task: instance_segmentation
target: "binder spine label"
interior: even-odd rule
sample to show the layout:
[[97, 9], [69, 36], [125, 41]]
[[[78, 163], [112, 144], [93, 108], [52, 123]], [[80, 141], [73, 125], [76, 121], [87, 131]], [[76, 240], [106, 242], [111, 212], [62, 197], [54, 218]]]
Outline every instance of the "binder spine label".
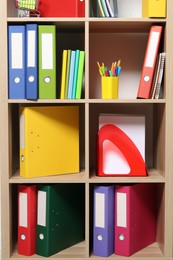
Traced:
[[154, 66], [155, 58], [157, 50], [157, 46], [160, 35], [160, 33], [158, 32], [152, 32], [151, 35], [149, 47], [148, 52], [147, 58], [145, 64], [146, 67], [148, 67], [152, 68]]
[[46, 227], [46, 192], [42, 191], [38, 191], [38, 207], [37, 220], [37, 224], [42, 226]]
[[27, 197], [27, 193], [20, 192], [19, 195], [19, 208], [20, 206], [19, 211], [19, 226], [24, 227], [28, 227], [28, 213], [27, 209], [28, 209]]
[[35, 50], [35, 43], [36, 35], [36, 31], [32, 30], [30, 31], [28, 31], [28, 41], [27, 56], [27, 66], [30, 67], [35, 67], [36, 65], [35, 57], [36, 59]]
[[22, 37], [23, 37], [22, 33], [12, 33], [11, 36], [11, 43], [12, 53], [11, 51], [12, 55], [12, 69], [22, 69], [23, 67], [23, 58], [22, 54], [23, 50], [23, 41]]
[[95, 202], [96, 207], [95, 216], [95, 225], [96, 227], [105, 228], [105, 195], [102, 193], [96, 193]]
[[[53, 34], [51, 33], [43, 33], [42, 36], [42, 69], [53, 69], [53, 55], [54, 57], [53, 48]], [[49, 52], [46, 51], [49, 49]], [[49, 55], [46, 54], [48, 53]]]
[[127, 195], [128, 194], [124, 193], [117, 192], [117, 225], [118, 227], [122, 227], [126, 228], [127, 226]]

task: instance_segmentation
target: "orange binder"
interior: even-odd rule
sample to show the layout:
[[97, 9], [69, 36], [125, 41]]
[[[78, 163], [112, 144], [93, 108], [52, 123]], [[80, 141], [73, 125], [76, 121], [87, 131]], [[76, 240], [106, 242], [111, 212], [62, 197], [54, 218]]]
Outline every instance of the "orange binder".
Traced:
[[152, 81], [155, 67], [160, 41], [162, 30], [162, 26], [151, 26], [145, 55], [144, 60], [139, 86], [137, 96], [137, 98], [146, 98], [146, 99], [150, 97], [150, 90], [152, 85]]
[[40, 11], [41, 15], [41, 17], [84, 17], [85, 13], [85, 1], [83, 0], [61, 0], [63, 1], [52, 0], [46, 1], [48, 0], [40, 0], [39, 3], [38, 10]]
[[18, 254], [22, 254], [23, 255], [28, 256], [32, 255], [36, 253], [36, 223], [37, 211], [36, 213], [37, 205], [37, 198], [36, 185], [18, 185]]

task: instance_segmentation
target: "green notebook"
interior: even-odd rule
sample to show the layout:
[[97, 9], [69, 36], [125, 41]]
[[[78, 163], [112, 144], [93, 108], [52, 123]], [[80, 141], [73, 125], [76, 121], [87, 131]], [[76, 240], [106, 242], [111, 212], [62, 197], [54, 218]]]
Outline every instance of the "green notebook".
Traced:
[[77, 79], [76, 94], [76, 99], [80, 99], [81, 97], [82, 89], [83, 75], [84, 69], [84, 65], [85, 53], [84, 51], [80, 51], [79, 58], [78, 73]]
[[43, 185], [38, 188], [38, 197], [37, 220], [37, 227], [36, 250], [36, 254], [47, 257], [59, 252], [64, 249], [69, 247], [84, 240], [85, 218], [85, 201], [84, 184], [71, 184], [67, 183], [65, 184], [59, 184]]

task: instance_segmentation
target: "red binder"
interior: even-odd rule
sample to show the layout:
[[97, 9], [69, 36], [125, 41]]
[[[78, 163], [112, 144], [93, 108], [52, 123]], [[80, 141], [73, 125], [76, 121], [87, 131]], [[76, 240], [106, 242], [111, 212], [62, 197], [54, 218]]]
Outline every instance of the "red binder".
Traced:
[[115, 254], [123, 256], [129, 256], [144, 248], [152, 243], [156, 242], [156, 204], [155, 197], [156, 192], [154, 184], [140, 183], [141, 184], [124, 185], [126, 186], [116, 185], [115, 188]]
[[18, 254], [22, 254], [23, 255], [28, 256], [32, 255], [36, 253], [36, 218], [37, 214], [36, 210], [37, 208], [36, 204], [37, 204], [36, 200], [37, 198], [36, 189], [36, 185], [29, 185], [31, 186], [23, 185], [18, 185]]
[[137, 98], [146, 98], [146, 99], [150, 97], [150, 91], [151, 89], [154, 72], [155, 67], [156, 63], [156, 60], [158, 52], [160, 41], [162, 30], [162, 26], [151, 26], [145, 55], [144, 60], [139, 86], [137, 96]]
[[85, 1], [83, 0], [41, 0], [39, 1], [38, 10], [39, 10], [41, 14], [40, 16], [43, 17], [84, 17], [85, 15]]

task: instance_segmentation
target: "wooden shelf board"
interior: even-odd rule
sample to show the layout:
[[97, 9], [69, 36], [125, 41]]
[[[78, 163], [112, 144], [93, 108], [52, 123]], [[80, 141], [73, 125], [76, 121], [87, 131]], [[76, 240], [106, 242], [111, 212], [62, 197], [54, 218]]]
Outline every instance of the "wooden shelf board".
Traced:
[[[68, 248], [60, 252], [49, 257], [49, 259], [65, 259], [69, 258], [76, 259], [81, 259], [86, 257], [85, 252], [85, 241], [82, 241], [82, 242]], [[18, 259], [28, 259], [28, 257], [21, 255], [18, 254], [17, 249], [17, 244], [16, 246], [12, 253], [11, 258]], [[33, 259], [31, 260], [38, 259], [43, 259], [43, 257], [35, 254], [31, 256], [29, 256], [29, 259]]]
[[17, 99], [8, 99], [8, 103], [11, 104], [15, 103], [18, 104], [25, 104], [32, 103], [30, 104], [46, 103], [50, 104], [57, 103], [72, 103], [70, 104], [77, 103], [121, 103], [140, 104], [158, 104], [162, 103], [164, 104], [166, 103], [166, 99], [41, 99], [35, 100]]
[[148, 176], [144, 177], [130, 177], [126, 176], [120, 177], [102, 177], [96, 176], [94, 169], [91, 173], [89, 182], [92, 183], [107, 183], [111, 182], [120, 183], [132, 183], [136, 182], [143, 183], [165, 183], [165, 179], [154, 169], [149, 169], [148, 172]]
[[164, 99], [156, 99], [158, 100], [154, 99], [89, 99], [89, 103], [119, 103], [123, 104], [126, 103], [137, 104], [135, 103], [140, 104], [142, 103], [147, 104], [151, 104], [164, 103], [162, 104], [166, 103], [166, 100]]
[[26, 104], [31, 103], [31, 104], [46, 103], [50, 104], [57, 103], [72, 103], [70, 104], [77, 103], [85, 103], [85, 99], [42, 99], [34, 100], [18, 99], [8, 99], [8, 103], [11, 104], [15, 103], [19, 104], [17, 103], [24, 104], [22, 103]]
[[[138, 260], [143, 259], [143, 260], [149, 257], [149, 259], [153, 259], [154, 260], [155, 258], [159, 259], [163, 259], [163, 255], [159, 247], [158, 246], [157, 242], [153, 243], [147, 247], [139, 251], [133, 255], [129, 257], [130, 260], [134, 259]], [[116, 255], [112, 254], [114, 255], [109, 256], [109, 259], [117, 259], [115, 260], [119, 259], [124, 260], [122, 259], [127, 259], [127, 257], [120, 256]], [[89, 257], [93, 260], [93, 259], [97, 259], [99, 258], [93, 255], [92, 255]]]
[[83, 170], [82, 169], [79, 173], [69, 174], [58, 175], [41, 177], [29, 178], [25, 178], [20, 176], [20, 170], [16, 171], [14, 175], [9, 179], [9, 183], [57, 183], [62, 182], [69, 183], [67, 182], [74, 183], [85, 183], [87, 178], [87, 175], [85, 171]]

